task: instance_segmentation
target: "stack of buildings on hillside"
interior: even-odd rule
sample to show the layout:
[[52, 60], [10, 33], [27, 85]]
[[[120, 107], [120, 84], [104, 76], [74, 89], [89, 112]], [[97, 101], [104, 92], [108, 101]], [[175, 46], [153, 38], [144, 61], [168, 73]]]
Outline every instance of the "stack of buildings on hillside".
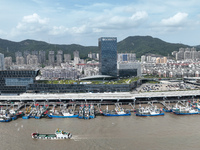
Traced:
[[200, 51], [196, 51], [196, 48], [192, 47], [194, 48], [179, 48], [179, 51], [173, 51], [172, 54], [176, 59], [177, 61], [184, 60], [192, 60], [197, 61], [195, 60], [200, 60]]
[[0, 70], [18, 70], [31, 69], [33, 70], [40, 69], [41, 71], [42, 78], [49, 79], [55, 78], [72, 79], [76, 79], [88, 76], [101, 75], [107, 75], [117, 77], [123, 77], [140, 76], [143, 74], [156, 75], [160, 77], [171, 77], [198, 76], [200, 71], [199, 66], [200, 55], [200, 51], [198, 51], [194, 48], [179, 48], [179, 51], [175, 51], [171, 54], [174, 56], [175, 60], [169, 59], [169, 57], [157, 55], [156, 54], [144, 55], [141, 56], [141, 62], [136, 61], [136, 54], [132, 53], [117, 53], [117, 37], [102, 37], [98, 39], [99, 45], [99, 53], [89, 53], [88, 56], [91, 61], [86, 62], [82, 59], [80, 59], [79, 52], [75, 50], [72, 58], [70, 54], [64, 54], [62, 50], [54, 51], [49, 51], [47, 55], [45, 51], [32, 51], [16, 52], [14, 62], [12, 57], [5, 57], [5, 59], [3, 54], [0, 55]]

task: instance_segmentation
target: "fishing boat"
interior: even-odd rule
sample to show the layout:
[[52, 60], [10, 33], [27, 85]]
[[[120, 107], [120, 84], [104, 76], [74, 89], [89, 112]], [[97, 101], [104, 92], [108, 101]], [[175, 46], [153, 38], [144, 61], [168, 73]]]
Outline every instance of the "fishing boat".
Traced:
[[194, 115], [199, 114], [199, 113], [198, 109], [195, 109], [187, 104], [188, 105], [184, 107], [180, 106], [178, 110], [174, 110], [173, 113], [177, 115]]
[[114, 110], [109, 111], [108, 109], [108, 105], [107, 104], [106, 111], [102, 113], [104, 114], [102, 115], [107, 116], [130, 116], [131, 114], [132, 113], [128, 110], [126, 111], [117, 103], [118, 104], [114, 104], [116, 105]]
[[22, 119], [29, 119], [31, 115], [32, 111], [31, 113], [32, 109], [32, 107], [30, 106], [27, 108], [26, 109], [24, 116], [22, 116]]
[[40, 109], [39, 107], [39, 103], [37, 106], [37, 111], [35, 117], [35, 119], [39, 119], [43, 116], [46, 111], [47, 113], [48, 105], [40, 106]]
[[157, 106], [148, 106], [144, 107], [139, 107], [141, 108], [137, 109], [136, 114], [136, 116], [163, 116], [164, 114], [162, 111], [162, 109], [158, 109]]
[[68, 139], [72, 138], [72, 134], [68, 132], [67, 132], [57, 129], [55, 132], [55, 134], [47, 134], [33, 133], [31, 135], [33, 139], [50, 139], [54, 140], [61, 139]]
[[13, 119], [8, 115], [9, 116], [6, 115], [0, 115], [0, 122], [9, 122]]
[[83, 116], [84, 112], [83, 108], [84, 109], [82, 104], [79, 108], [79, 112], [78, 117], [79, 119], [83, 119], [84, 117]]
[[1, 107], [0, 114], [0, 122], [10, 122], [12, 120], [11, 116], [8, 111], [9, 110], [2, 109], [2, 105]]
[[55, 110], [55, 105], [52, 110], [51, 109], [49, 114], [47, 114], [48, 117], [53, 118], [77, 118], [78, 116], [78, 112], [77, 114], [74, 110], [75, 108], [76, 107], [72, 106], [73, 109], [67, 109], [67, 105], [64, 105], [60, 112], [56, 111]]
[[94, 105], [92, 103], [90, 106], [90, 113], [89, 118], [91, 119], [95, 118], [95, 112]]
[[172, 112], [172, 107], [168, 106], [166, 107], [164, 107], [163, 110], [165, 112]]
[[200, 106], [199, 99], [196, 101], [191, 102], [189, 101], [191, 107], [195, 108], [196, 109], [200, 110]]
[[[164, 108], [162, 110], [165, 112], [172, 112], [172, 110], [173, 106], [171, 104], [170, 106], [170, 101], [165, 101], [163, 102]], [[168, 103], [167, 104], [167, 102], [168, 102]]]
[[83, 111], [84, 109], [83, 113], [84, 111], [83, 118], [86, 119], [90, 119], [90, 109], [88, 104], [85, 105]]

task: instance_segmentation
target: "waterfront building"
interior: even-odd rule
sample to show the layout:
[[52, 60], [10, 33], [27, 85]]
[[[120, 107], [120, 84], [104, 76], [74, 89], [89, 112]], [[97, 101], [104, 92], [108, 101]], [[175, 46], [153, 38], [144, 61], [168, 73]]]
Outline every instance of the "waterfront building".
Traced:
[[55, 60], [54, 51], [49, 51], [48, 59], [49, 63], [50, 66], [54, 66]]
[[7, 93], [22, 93], [26, 92], [26, 88], [28, 84], [33, 84], [35, 80], [35, 78], [38, 74], [38, 71], [28, 70], [22, 70], [18, 71], [11, 70], [7, 71], [0, 71], [0, 94]]
[[117, 76], [117, 38], [115, 37], [100, 37], [98, 43], [100, 55], [99, 60], [99, 71], [101, 75], [104, 75]]
[[141, 64], [138, 62], [120, 62], [122, 63], [118, 63], [118, 67], [119, 77], [128, 77], [137, 76], [141, 76]]

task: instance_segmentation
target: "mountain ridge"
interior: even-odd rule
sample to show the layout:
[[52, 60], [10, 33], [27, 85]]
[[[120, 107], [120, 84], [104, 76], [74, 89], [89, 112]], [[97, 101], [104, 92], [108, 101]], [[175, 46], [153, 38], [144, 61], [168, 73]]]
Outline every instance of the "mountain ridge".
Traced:
[[[36, 51], [42, 50], [46, 51], [46, 54], [51, 50], [55, 51], [62, 50], [64, 54], [68, 53], [72, 55], [72, 59], [73, 57], [73, 51], [78, 50], [81, 58], [87, 58], [87, 54], [91, 52], [93, 53], [97, 53], [98, 51], [98, 47], [96, 46], [84, 46], [77, 44], [68, 44], [70, 45], [62, 44], [52, 44], [42, 41], [40, 41], [28, 39], [18, 42], [11, 41], [4, 39], [0, 39], [0, 53], [2, 53], [6, 56], [4, 57], [11, 56], [14, 60], [15, 52], [20, 51], [22, 52], [26, 50], [32, 51], [34, 50], [38, 50]], [[156, 38], [149, 36], [129, 36], [123, 40], [118, 42], [117, 45], [117, 49], [118, 53], [129, 52], [137, 53], [136, 54], [137, 58], [141, 57], [141, 55], [144, 55], [148, 53], [156, 54], [165, 56], [170, 55], [172, 51], [178, 51], [180, 47], [186, 48], [187, 47], [194, 47], [188, 45], [176, 43], [172, 43], [166, 42], [158, 38]], [[196, 46], [197, 49], [200, 49], [200, 46]]]

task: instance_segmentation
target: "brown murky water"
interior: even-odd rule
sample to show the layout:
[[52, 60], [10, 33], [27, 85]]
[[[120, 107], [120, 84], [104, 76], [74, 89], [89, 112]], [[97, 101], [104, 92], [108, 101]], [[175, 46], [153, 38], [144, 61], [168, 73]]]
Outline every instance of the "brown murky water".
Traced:
[[[32, 118], [28, 120], [19, 119], [6, 123], [0, 123], [0, 149], [5, 150], [62, 150], [81, 150], [79, 149], [88, 150], [162, 150], [198, 150], [200, 147], [200, 132], [199, 128], [200, 122], [200, 115], [183, 116], [179, 116], [169, 113], [165, 113], [165, 116], [153, 117], [136, 117], [133, 112], [131, 116], [117, 117], [110, 117], [98, 116], [94, 119], [88, 120], [84, 120], [75, 118], [57, 119], [45, 119], [45, 118], [38, 120]], [[73, 135], [72, 139], [68, 140], [36, 140], [31, 138], [31, 133], [36, 131], [40, 133], [54, 133], [57, 128], [64, 129], [62, 130], [70, 131]]]

